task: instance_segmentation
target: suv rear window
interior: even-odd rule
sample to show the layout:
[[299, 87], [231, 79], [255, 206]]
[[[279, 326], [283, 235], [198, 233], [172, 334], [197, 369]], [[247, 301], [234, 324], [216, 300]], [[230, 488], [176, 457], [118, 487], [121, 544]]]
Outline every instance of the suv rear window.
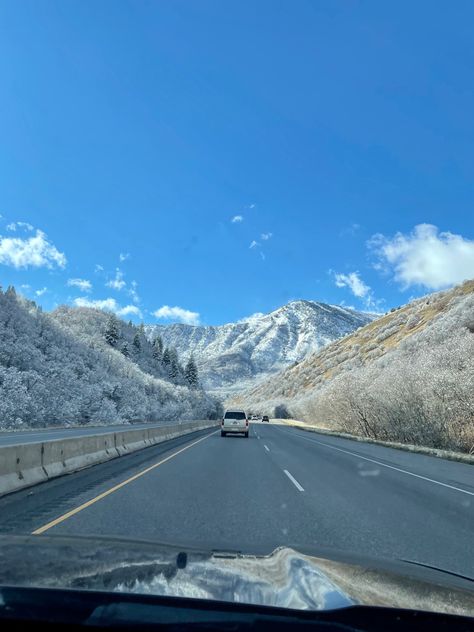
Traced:
[[246, 419], [245, 413], [241, 411], [227, 411], [225, 414], [225, 419], [232, 419], [241, 420]]

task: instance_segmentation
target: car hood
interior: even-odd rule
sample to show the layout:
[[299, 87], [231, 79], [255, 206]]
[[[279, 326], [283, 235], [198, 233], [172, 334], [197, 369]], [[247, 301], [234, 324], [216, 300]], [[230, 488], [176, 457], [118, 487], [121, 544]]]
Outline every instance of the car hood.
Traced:
[[438, 570], [407, 563], [391, 564], [355, 563], [304, 554], [289, 548], [279, 548], [268, 555], [250, 555], [227, 551], [201, 551], [158, 543], [99, 538], [44, 536], [0, 536], [0, 586], [21, 586], [113, 591], [198, 598], [301, 609], [322, 610], [346, 607], [357, 604], [421, 609], [429, 611], [474, 615], [474, 581]]

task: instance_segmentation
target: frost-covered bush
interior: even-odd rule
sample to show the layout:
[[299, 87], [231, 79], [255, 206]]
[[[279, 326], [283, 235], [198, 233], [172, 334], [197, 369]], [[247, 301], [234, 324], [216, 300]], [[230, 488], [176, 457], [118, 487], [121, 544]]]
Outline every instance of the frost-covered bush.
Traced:
[[43, 313], [35, 304], [20, 297], [11, 288], [4, 293], [0, 289], [0, 428], [26, 427], [68, 423], [117, 423], [135, 420], [172, 420], [206, 418], [216, 412], [219, 404], [200, 389], [188, 389], [179, 373], [172, 379], [153, 355], [153, 347], [142, 334], [140, 329], [118, 320], [118, 333], [121, 341], [129, 341], [131, 349], [135, 335], [140, 338], [140, 349], [135, 348], [127, 358], [109, 342], [104, 334], [109, 316], [98, 310], [62, 308], [51, 314]]
[[[446, 292], [416, 301], [409, 314], [400, 319], [397, 331], [406, 323], [408, 331], [418, 323], [415, 309], [440, 309], [426, 325], [409, 334], [394, 347], [385, 349], [380, 343], [369, 343], [363, 347], [366, 353], [364, 363], [357, 357], [340, 363], [332, 348], [329, 360], [324, 350], [317, 355], [311, 363], [301, 365], [305, 375], [310, 378], [310, 388], [299, 388], [288, 381], [286, 374], [280, 379], [272, 379], [272, 392], [277, 392], [282, 383], [292, 395], [275, 402], [287, 406], [295, 417], [359, 435], [385, 440], [402, 442], [474, 453], [474, 294], [461, 292], [457, 297]], [[266, 386], [262, 385], [252, 393], [252, 404], [264, 401], [268, 404], [275, 399]], [[374, 330], [372, 334], [383, 339], [393, 334], [391, 323], [386, 323], [383, 330]], [[324, 373], [329, 367], [334, 367], [330, 373]]]

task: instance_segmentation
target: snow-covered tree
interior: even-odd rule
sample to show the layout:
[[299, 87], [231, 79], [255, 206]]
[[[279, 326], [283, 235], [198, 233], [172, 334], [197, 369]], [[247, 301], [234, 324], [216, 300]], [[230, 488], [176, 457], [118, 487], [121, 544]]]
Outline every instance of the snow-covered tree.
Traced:
[[163, 356], [163, 343], [162, 339], [159, 335], [154, 339], [153, 344], [153, 358], [159, 363], [161, 363]]
[[136, 332], [133, 339], [133, 345], [137, 354], [138, 353], [141, 351], [141, 346], [140, 333], [138, 332]]
[[165, 348], [163, 352], [162, 360], [162, 364], [164, 368], [165, 368], [167, 372], [169, 370], [169, 366], [171, 362], [170, 352], [169, 348]]
[[127, 358], [131, 355], [130, 354], [128, 347], [128, 343], [126, 342], [124, 342], [121, 349], [121, 353]]
[[[61, 307], [51, 313], [43, 313], [37, 306], [10, 289], [5, 292], [0, 291], [0, 428], [38, 427], [58, 423], [119, 423], [134, 419], [152, 420], [201, 419], [216, 413], [218, 403], [204, 393], [171, 382], [161, 367], [157, 367], [151, 343], [143, 338], [141, 353], [129, 359], [126, 354], [132, 344], [136, 329], [119, 320], [113, 321], [109, 315], [97, 309]], [[104, 334], [112, 320], [120, 333], [114, 346], [107, 341]]]
[[185, 378], [190, 387], [194, 388], [198, 388], [199, 384], [199, 380], [198, 371], [196, 364], [192, 355], [191, 355], [185, 367], [184, 372]]
[[110, 315], [110, 316], [107, 322], [106, 327], [104, 334], [105, 340], [110, 346], [115, 347], [119, 338], [119, 329], [117, 319], [114, 315]]

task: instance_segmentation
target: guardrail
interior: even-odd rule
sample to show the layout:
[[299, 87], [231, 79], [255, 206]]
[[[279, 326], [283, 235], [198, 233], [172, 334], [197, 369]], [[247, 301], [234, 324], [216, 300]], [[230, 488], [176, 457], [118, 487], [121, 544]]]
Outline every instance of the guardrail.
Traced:
[[6, 446], [0, 447], [0, 496], [103, 462], [199, 430], [213, 427], [217, 425], [216, 421], [205, 420], [136, 430], [126, 430], [104, 434], [82, 436], [21, 445]]

